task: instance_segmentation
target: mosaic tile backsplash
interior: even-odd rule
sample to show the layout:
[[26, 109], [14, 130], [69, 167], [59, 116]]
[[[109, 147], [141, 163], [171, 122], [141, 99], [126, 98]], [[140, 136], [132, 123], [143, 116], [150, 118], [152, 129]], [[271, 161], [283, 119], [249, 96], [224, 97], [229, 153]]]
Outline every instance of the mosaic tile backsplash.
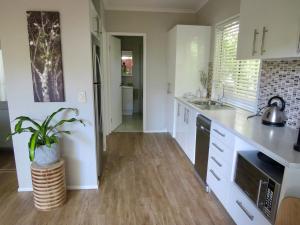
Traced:
[[262, 62], [262, 69], [261, 73], [259, 93], [258, 102], [258, 107], [260, 108], [266, 105], [269, 99], [273, 96], [278, 95], [282, 97], [286, 102], [286, 107], [285, 111], [288, 118], [287, 125], [293, 128], [300, 128], [300, 59], [295, 60], [268, 60]]

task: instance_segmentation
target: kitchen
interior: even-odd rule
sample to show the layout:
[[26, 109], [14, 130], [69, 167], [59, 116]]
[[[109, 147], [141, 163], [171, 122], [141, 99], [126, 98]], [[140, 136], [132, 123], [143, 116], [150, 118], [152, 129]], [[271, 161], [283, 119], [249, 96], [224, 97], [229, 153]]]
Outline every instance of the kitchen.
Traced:
[[[299, 0], [198, 0], [146, 0], [86, 0], [74, 2], [70, 0], [29, 0], [22, 4], [15, 0], [1, 2], [0, 13], [0, 37], [3, 56], [9, 113], [5, 124], [22, 114], [38, 119], [61, 107], [76, 107], [87, 124], [76, 128], [75, 137], [65, 137], [63, 143], [63, 157], [66, 161], [66, 183], [68, 191], [68, 202], [59, 209], [50, 213], [40, 212], [34, 208], [32, 197], [32, 184], [26, 137], [13, 137], [16, 170], [0, 173], [1, 180], [6, 180], [0, 184], [0, 217], [3, 224], [57, 224], [198, 224], [277, 225], [298, 224], [299, 214], [300, 183], [297, 178], [300, 173], [299, 133], [300, 121], [300, 80], [300, 4]], [[66, 101], [55, 103], [35, 103], [33, 97], [25, 11], [35, 9], [49, 11], [54, 10], [60, 12], [62, 51], [66, 90]], [[136, 98], [130, 97], [130, 107], [137, 100], [140, 110], [139, 129], [113, 132], [112, 125], [112, 112], [122, 113], [112, 108], [116, 101], [110, 97], [115, 92], [110, 90], [111, 78], [109, 61], [111, 36], [137, 36], [143, 39], [142, 46], [143, 61], [139, 91]], [[132, 77], [123, 77], [123, 86], [131, 84]], [[116, 65], [123, 68], [119, 50]], [[133, 47], [129, 47], [124, 58], [129, 58]], [[4, 85], [0, 81], [0, 94]], [[115, 84], [121, 89], [119, 80]], [[135, 107], [129, 108], [130, 115]], [[8, 20], [13, 26], [6, 26]]]
[[[283, 2], [279, 1], [253, 1], [241, 0], [240, 14], [217, 22], [214, 27], [202, 26], [176, 25], [168, 34], [168, 112], [171, 116], [168, 122], [168, 131], [177, 142], [195, 168], [205, 190], [214, 194], [237, 224], [275, 224], [278, 206], [286, 196], [299, 196], [300, 184], [294, 180], [300, 173], [300, 160], [298, 131], [300, 98], [299, 93], [300, 46], [299, 13], [295, 9], [300, 7], [300, 2], [294, 1]], [[265, 12], [269, 10], [272, 3], [272, 14], [266, 16]]]

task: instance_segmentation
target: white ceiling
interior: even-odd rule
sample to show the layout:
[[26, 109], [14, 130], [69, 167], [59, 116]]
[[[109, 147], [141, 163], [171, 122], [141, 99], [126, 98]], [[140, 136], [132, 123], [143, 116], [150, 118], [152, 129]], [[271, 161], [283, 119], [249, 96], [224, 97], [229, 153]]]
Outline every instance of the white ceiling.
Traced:
[[104, 2], [105, 9], [108, 10], [140, 11], [163, 12], [167, 12], [190, 13], [194, 13], [198, 11], [208, 0], [103, 0]]

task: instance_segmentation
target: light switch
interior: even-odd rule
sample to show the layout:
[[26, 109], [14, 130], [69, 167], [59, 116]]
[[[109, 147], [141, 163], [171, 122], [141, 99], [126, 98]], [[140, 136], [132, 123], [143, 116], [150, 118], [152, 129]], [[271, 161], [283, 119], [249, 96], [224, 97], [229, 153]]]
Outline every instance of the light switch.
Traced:
[[86, 103], [87, 101], [86, 92], [84, 91], [80, 91], [78, 94], [78, 101], [81, 103]]

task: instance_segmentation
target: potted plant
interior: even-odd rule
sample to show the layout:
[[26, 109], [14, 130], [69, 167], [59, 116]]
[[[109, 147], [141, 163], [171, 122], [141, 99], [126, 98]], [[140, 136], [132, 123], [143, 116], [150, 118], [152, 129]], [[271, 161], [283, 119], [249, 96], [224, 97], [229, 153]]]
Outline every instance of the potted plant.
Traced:
[[[44, 121], [40, 123], [26, 116], [21, 116], [16, 118], [15, 121], [17, 121], [13, 132], [7, 136], [7, 140], [11, 138], [14, 134], [21, 134], [27, 132], [31, 133], [31, 135], [28, 144], [30, 161], [34, 161], [41, 166], [47, 166], [57, 162], [60, 160], [60, 153], [58, 145], [61, 134], [71, 134], [71, 132], [66, 130], [58, 130], [64, 123], [70, 123], [79, 122], [84, 125], [83, 121], [74, 117], [67, 119], [63, 119], [57, 122], [53, 123], [53, 118], [59, 113], [65, 111], [73, 111], [78, 117], [78, 110], [74, 108], [61, 108], [56, 111], [50, 115], [46, 117]], [[29, 124], [30, 122], [31, 126], [24, 126], [25, 123]]]

